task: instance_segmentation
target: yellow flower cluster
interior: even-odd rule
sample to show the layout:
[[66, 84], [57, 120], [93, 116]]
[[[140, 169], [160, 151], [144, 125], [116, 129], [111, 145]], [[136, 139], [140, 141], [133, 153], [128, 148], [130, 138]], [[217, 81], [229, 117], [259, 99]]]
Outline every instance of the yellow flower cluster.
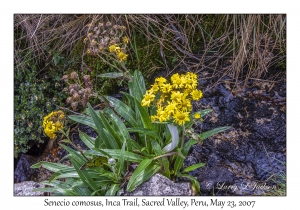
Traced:
[[62, 129], [65, 126], [63, 125], [65, 118], [65, 114], [61, 111], [60, 110], [56, 112], [52, 112], [43, 119], [43, 128], [45, 133], [50, 139], [54, 139], [56, 136], [55, 132], [56, 132]]
[[[142, 101], [142, 106], [147, 106], [149, 107], [152, 102], [155, 103], [157, 111], [156, 115], [152, 116], [151, 117], [152, 122], [159, 120], [160, 122], [167, 121], [172, 119], [175, 124], [183, 125], [190, 120], [190, 113], [192, 110], [192, 100], [200, 100], [203, 95], [201, 90], [196, 89], [198, 84], [197, 75], [188, 71], [186, 74], [181, 74], [176, 73], [171, 76], [171, 82], [169, 83], [166, 78], [162, 77], [156, 78], [154, 83], [149, 90], [147, 90]], [[196, 115], [195, 118], [200, 118], [200, 116]]]
[[[127, 60], [127, 56], [129, 55], [121, 51], [121, 48], [119, 47], [115, 44], [113, 46], [112, 44], [109, 48], [110, 53], [111, 52], [115, 52], [117, 56], [120, 61], [120, 62], [124, 60]], [[128, 40], [127, 41], [128, 43]]]

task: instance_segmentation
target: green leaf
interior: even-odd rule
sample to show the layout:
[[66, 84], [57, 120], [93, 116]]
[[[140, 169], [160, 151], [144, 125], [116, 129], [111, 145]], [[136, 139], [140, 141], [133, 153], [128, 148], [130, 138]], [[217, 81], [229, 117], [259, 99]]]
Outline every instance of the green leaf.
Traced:
[[[119, 138], [119, 137], [113, 128], [109, 123], [108, 121], [100, 111], [98, 115], [104, 127], [109, 133], [110, 135], [108, 136], [111, 140], [114, 145], [115, 143], [115, 149], [120, 149], [122, 144]], [[112, 120], [109, 114], [108, 116], [106, 116], [110, 119], [109, 120], [113, 121], [113, 118]]]
[[131, 139], [129, 134], [126, 128], [126, 127], [121, 119], [109, 108], [105, 108], [104, 111], [107, 115], [109, 115], [112, 120], [112, 122], [115, 126], [116, 132], [119, 133], [119, 138], [120, 136], [121, 141], [126, 143], [127, 149], [130, 152], [132, 152], [132, 148]]
[[139, 165], [133, 173], [128, 183], [127, 187], [127, 191], [130, 192], [136, 187], [146, 181], [154, 175], [160, 168], [160, 166], [158, 166], [155, 164], [151, 164], [152, 160], [153, 159], [144, 159]]
[[[86, 152], [94, 155], [105, 156], [102, 152], [104, 152], [111, 156], [111, 157], [115, 159], [119, 159], [120, 158], [121, 150], [119, 149], [102, 149], [94, 148], [93, 150], [87, 151]], [[141, 156], [137, 154], [131, 152], [125, 151], [124, 152], [124, 157], [127, 161], [136, 162], [141, 162], [144, 158]]]
[[93, 179], [90, 176], [88, 172], [84, 170], [80, 170], [80, 168], [82, 164], [79, 163], [75, 158], [71, 157], [69, 157], [69, 158], [77, 172], [81, 180], [85, 183], [94, 191], [98, 190], [97, 189], [97, 186]]
[[139, 81], [140, 83], [138, 76], [136, 72], [138, 71], [135, 71], [134, 73], [134, 77], [133, 81], [129, 82], [128, 83], [129, 91], [130, 95], [136, 98], [140, 101], [142, 100], [144, 94], [143, 94], [141, 89], [141, 85], [139, 85]]
[[106, 193], [105, 196], [115, 196], [117, 192], [118, 192], [120, 188], [120, 184], [112, 184]]
[[92, 150], [88, 150], [84, 152], [86, 153], [93, 154], [102, 154], [99, 156], [107, 157], [108, 158], [112, 158], [112, 156], [106, 152], [104, 151], [102, 150], [104, 149], [94, 148]]
[[203, 117], [213, 111], [211, 110], [213, 109], [204, 109], [206, 110], [202, 110], [197, 113], [199, 113], [201, 117]]
[[154, 130], [143, 128], [128, 128], [127, 131], [132, 132], [136, 132], [142, 134], [147, 135], [156, 139], [160, 141], [162, 141], [161, 139]]
[[142, 121], [144, 128], [153, 129], [153, 126], [148, 112], [148, 108], [141, 105], [141, 101], [140, 101], [136, 98], [132, 96], [125, 93], [123, 93], [132, 100], [134, 100], [136, 107], [138, 110], [140, 118]]
[[[159, 161], [161, 166], [163, 166], [163, 170], [161, 170], [163, 174], [164, 175], [169, 178], [170, 178], [170, 164], [167, 158], [165, 157], [161, 157], [163, 158], [160, 158], [156, 161]], [[151, 143], [156, 156], [159, 156], [164, 154], [165, 153], [161, 148], [159, 144], [155, 141], [151, 140]]]
[[125, 147], [126, 144], [124, 142], [120, 153], [120, 155], [118, 161], [116, 165], [117, 171], [117, 175], [118, 179], [120, 178], [122, 173], [125, 166], [125, 161], [124, 157]]
[[117, 78], [122, 77], [125, 75], [123, 73], [117, 72], [112, 72], [110, 73], [106, 73], [98, 75], [98, 77], [111, 78]]
[[224, 131], [231, 128], [230, 126], [224, 126], [226, 127], [221, 127], [213, 129], [212, 130], [201, 133], [199, 136], [202, 141], [209, 137], [213, 136], [213, 135]]
[[[68, 152], [71, 156], [72, 157], [80, 164], [80, 166], [86, 163], [87, 161], [83, 156], [74, 150], [63, 144], [60, 144], [64, 149], [68, 151]], [[69, 157], [70, 159], [70, 156]]]
[[[32, 192], [47, 192], [52, 193], [57, 191], [57, 189], [51, 187], [47, 187], [45, 188], [37, 188], [32, 190]], [[61, 192], [65, 192], [65, 190], [61, 190]]]
[[143, 99], [143, 95], [146, 93], [146, 89], [144, 79], [142, 73], [140, 71], [136, 70], [135, 72], [134, 70], [134, 81], [136, 88], [137, 86], [139, 91], [141, 95], [141, 97], [140, 98], [136, 97], [137, 99], [141, 101]]
[[[178, 155], [175, 161], [174, 168], [174, 174], [176, 177], [179, 171], [182, 167], [183, 161], [184, 163], [184, 159], [183, 157], [179, 155], [179, 157]], [[183, 148], [181, 152], [183, 156], [186, 156], [188, 153], [191, 146], [199, 142], [195, 141], [197, 140], [191, 139], [189, 141], [185, 143]], [[180, 152], [180, 151], [181, 150], [177, 151]]]
[[63, 190], [69, 189], [72, 187], [68, 184], [67, 184], [64, 182], [57, 180], [53, 180], [52, 182], [48, 181], [44, 181], [40, 183], [42, 184], [54, 187], [60, 189], [65, 189]]
[[91, 149], [95, 147], [95, 140], [91, 140], [93, 139], [88, 135], [84, 133], [79, 130], [78, 129], [79, 133], [79, 136], [80, 138], [87, 147]]
[[[107, 131], [106, 133], [104, 127], [108, 127], [109, 125], [106, 124], [106, 119], [103, 119], [104, 117], [101, 112], [99, 112], [99, 116], [97, 115], [91, 106], [89, 102], [88, 105], [89, 111], [95, 124], [97, 128], [96, 131], [97, 129], [98, 134], [101, 138], [106, 147], [106, 148], [111, 149], [115, 149], [119, 148], [117, 142], [116, 143], [115, 139], [110, 139], [108, 135], [107, 137]], [[99, 146], [96, 140], [95, 146]]]
[[61, 178], [71, 178], [69, 177], [77, 178], [79, 177], [78, 174], [74, 168], [70, 168], [66, 169], [62, 169], [56, 172], [50, 177], [49, 181], [51, 182], [53, 180]]
[[131, 108], [121, 101], [113, 97], [107, 96], [104, 97], [109, 101], [110, 105], [111, 106], [113, 107], [115, 111], [129, 123], [133, 127], [138, 127], [138, 125], [135, 118], [135, 113]]
[[198, 180], [194, 177], [187, 174], [181, 174], [181, 177], [187, 178], [191, 180], [193, 188], [194, 186], [195, 188], [197, 193], [200, 193], [200, 185]]
[[188, 167], [183, 170], [182, 173], [187, 173], [196, 169], [204, 166], [206, 164], [204, 163], [198, 163], [200, 164], [195, 164]]
[[90, 116], [80, 115], [71, 115], [67, 117], [72, 120], [81, 124], [87, 125], [88, 126], [96, 130], [97, 129], [95, 124], [93, 120]]
[[41, 166], [44, 168], [53, 172], [57, 172], [61, 170], [62, 170], [66, 169], [65, 170], [71, 169], [73, 168], [59, 163], [55, 163], [43, 161], [39, 162], [31, 166], [30, 168], [39, 168]]
[[73, 190], [76, 194], [78, 196], [89, 196], [93, 193], [86, 187], [74, 187]]

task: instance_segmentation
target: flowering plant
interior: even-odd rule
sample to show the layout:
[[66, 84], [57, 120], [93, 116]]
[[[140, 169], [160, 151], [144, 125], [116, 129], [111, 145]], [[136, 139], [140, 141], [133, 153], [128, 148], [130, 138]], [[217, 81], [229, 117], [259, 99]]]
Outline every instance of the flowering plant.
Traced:
[[[164, 77], [155, 78], [155, 82], [149, 90], [147, 90], [142, 101], [142, 106], [147, 106], [149, 107], [151, 103], [154, 103], [156, 108], [156, 115], [151, 115], [151, 121], [154, 122], [157, 120], [160, 122], [171, 120], [172, 118], [173, 122], [179, 125], [183, 125], [190, 120], [190, 113], [192, 110], [192, 100], [200, 100], [203, 95], [201, 90], [196, 89], [198, 84], [197, 75], [190, 72], [186, 72], [188, 73], [179, 75], [178, 73], [172, 75], [170, 84]], [[200, 118], [199, 113], [197, 113], [196, 118]]]
[[[128, 81], [129, 93], [123, 93], [125, 101], [109, 96], [102, 96], [102, 100], [110, 106], [96, 112], [89, 103], [84, 115], [70, 115], [69, 119], [89, 126], [96, 130], [98, 135], [95, 139], [79, 131], [80, 137], [89, 149], [85, 150], [78, 148], [78, 152], [63, 144], [62, 145], [69, 153], [68, 157], [72, 163], [72, 167], [63, 166], [62, 164], [41, 162], [31, 167], [36, 168], [42, 166], [55, 172], [50, 179], [43, 183], [55, 187], [42, 189], [48, 192], [54, 192], [58, 195], [114, 195], [126, 186], [126, 190], [130, 192], [158, 172], [169, 178], [182, 177], [190, 179], [196, 192], [200, 191], [198, 180], [188, 174], [191, 171], [203, 166], [203, 162], [188, 167], [181, 171], [184, 160], [191, 146], [217, 133], [225, 130], [230, 127], [219, 128], [199, 134], [191, 132], [185, 132], [185, 129], [191, 127], [194, 121], [208, 114], [212, 110], [203, 110], [196, 112], [192, 118], [192, 100], [199, 100], [202, 96], [202, 92], [196, 89], [197, 85], [197, 76], [191, 73], [173, 75], [169, 84], [165, 78], [157, 78], [150, 89], [146, 90], [143, 76], [138, 70], [131, 75], [132, 80]], [[55, 125], [54, 114], [44, 119], [51, 126]], [[66, 178], [70, 184], [65, 188], [61, 181], [56, 181], [60, 178]], [[60, 142], [69, 143], [75, 147], [66, 135], [67, 139]], [[185, 142], [186, 134], [192, 138]], [[177, 146], [181, 139], [181, 147]], [[182, 132], [182, 139], [178, 137]], [[151, 107], [151, 103], [156, 104]]]
[[43, 128], [45, 133], [50, 139], [54, 139], [56, 136], [56, 132], [60, 131], [64, 126], [63, 124], [65, 120], [65, 114], [61, 111], [60, 110], [56, 112], [51, 112], [51, 113], [44, 117], [43, 122]]

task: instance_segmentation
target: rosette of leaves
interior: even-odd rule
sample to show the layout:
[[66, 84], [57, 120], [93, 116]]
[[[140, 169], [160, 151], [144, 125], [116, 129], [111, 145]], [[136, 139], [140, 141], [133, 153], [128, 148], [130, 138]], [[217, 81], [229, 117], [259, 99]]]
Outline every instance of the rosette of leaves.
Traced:
[[[41, 162], [32, 167], [35, 168], [42, 166], [55, 172], [49, 181], [43, 183], [52, 187], [41, 190], [61, 195], [115, 195], [124, 185], [129, 192], [133, 190], [139, 185], [151, 178], [155, 173], [159, 172], [170, 178], [181, 176], [190, 179], [195, 189], [199, 192], [200, 186], [197, 180], [187, 173], [204, 165], [203, 163], [199, 163], [180, 171], [184, 160], [191, 146], [197, 143], [199, 139], [203, 140], [212, 135], [229, 128], [224, 127], [209, 133], [204, 133], [199, 135], [197, 140], [191, 139], [185, 143], [183, 148], [176, 146], [169, 150], [163, 149], [173, 141], [178, 141], [178, 136], [183, 130], [170, 128], [166, 123], [152, 123], [150, 117], [151, 110], [141, 105], [141, 101], [146, 90], [143, 77], [139, 71], [135, 71], [132, 76], [133, 80], [128, 83], [129, 89], [129, 93], [123, 93], [126, 100], [122, 101], [110, 96], [103, 96], [103, 100], [107, 102], [110, 106], [96, 112], [88, 103], [87, 115], [75, 115], [69, 116], [69, 119], [89, 126], [96, 130], [98, 134], [97, 138], [92, 138], [80, 131], [80, 138], [86, 144], [89, 149], [81, 151], [76, 151], [63, 144], [61, 145], [69, 152], [68, 157], [74, 166], [70, 167], [64, 166], [60, 164]], [[105, 162], [98, 166], [90, 163], [100, 157], [108, 160], [112, 158], [116, 160], [114, 167]], [[200, 112], [201, 116], [205, 116], [211, 110], [204, 110]], [[59, 178], [65, 178], [66, 182], [58, 181]], [[128, 170], [135, 167], [134, 171]]]
[[[143, 75], [138, 71], [135, 71], [132, 77], [133, 79], [128, 82], [129, 93], [123, 93], [125, 102], [109, 96], [104, 97], [116, 113], [126, 122], [127, 130], [134, 134], [134, 137], [131, 142], [133, 146], [132, 151], [143, 156], [145, 158], [133, 173], [128, 183], [127, 188], [128, 191], [132, 191], [135, 187], [151, 177], [151, 172], [150, 168], [155, 169], [167, 177], [170, 178], [181, 176], [191, 180], [195, 188], [199, 193], [200, 187], [198, 181], [194, 178], [187, 174], [189, 172], [203, 166], [203, 164], [201, 163], [191, 166], [181, 171], [184, 160], [191, 146], [197, 143], [200, 143], [207, 138], [215, 134], [231, 128], [227, 126], [218, 128], [199, 134], [193, 132], [185, 133], [186, 135], [179, 139], [179, 134], [183, 132], [182, 126], [177, 126], [171, 125], [167, 122], [158, 123], [158, 122], [153, 123], [151, 120], [151, 116], [155, 111], [155, 109], [142, 106], [141, 102], [146, 91]], [[207, 109], [196, 112], [202, 117], [208, 114], [213, 110]], [[194, 119], [184, 125], [186, 129], [190, 130], [195, 120], [201, 121], [201, 119]], [[178, 146], [180, 142], [185, 144], [182, 148]], [[191, 138], [186, 142], [185, 141], [185, 137]], [[117, 73], [113, 74], [117, 77]]]

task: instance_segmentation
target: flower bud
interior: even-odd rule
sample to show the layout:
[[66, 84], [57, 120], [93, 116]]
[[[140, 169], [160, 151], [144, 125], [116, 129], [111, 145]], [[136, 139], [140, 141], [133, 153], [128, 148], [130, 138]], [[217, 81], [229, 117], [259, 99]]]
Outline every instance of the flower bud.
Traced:
[[71, 106], [73, 110], [74, 111], [75, 111], [78, 105], [78, 102], [73, 102], [72, 104], [71, 102]]
[[81, 102], [83, 107], [86, 107], [87, 106], [88, 98], [86, 95], [83, 95]]
[[92, 87], [92, 85], [91, 81], [85, 81], [85, 87], [88, 88]]
[[73, 98], [74, 100], [78, 100], [80, 97], [78, 93], [77, 92], [73, 94]]
[[77, 79], [78, 79], [78, 74], [74, 71], [70, 73], [70, 78], [74, 80]]
[[67, 105], [68, 104], [73, 102], [73, 101], [72, 97], [68, 97], [66, 100]]
[[83, 78], [85, 82], [90, 80], [90, 75], [84, 75]]
[[91, 93], [91, 88], [86, 88], [85, 91], [86, 95], [88, 95], [88, 97]]
[[80, 95], [83, 95], [84, 93], [84, 91], [82, 89], [78, 91], [79, 96]]
[[78, 90], [80, 87], [77, 83], [73, 85], [73, 88], [76, 90]]
[[75, 89], [73, 87], [70, 91], [70, 95], [75, 95], [73, 94], [77, 93]]
[[71, 89], [74, 89], [74, 85], [72, 84], [69, 85], [69, 89], [71, 92]]
[[108, 160], [108, 164], [111, 165], [115, 165], [116, 164], [116, 160], [113, 158], [109, 158]]
[[68, 82], [68, 75], [62, 75], [64, 76], [60, 79], [63, 80], [64, 82]]

